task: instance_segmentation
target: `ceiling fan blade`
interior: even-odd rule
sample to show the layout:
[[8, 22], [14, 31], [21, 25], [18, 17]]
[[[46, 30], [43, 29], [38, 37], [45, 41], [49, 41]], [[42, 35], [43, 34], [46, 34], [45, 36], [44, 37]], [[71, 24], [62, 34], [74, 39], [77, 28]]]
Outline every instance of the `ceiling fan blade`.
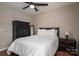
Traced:
[[38, 9], [36, 7], [34, 8], [37, 13], [38, 11]]
[[31, 3], [29, 2], [23, 2], [29, 4]]
[[35, 4], [32, 2], [26, 2], [24, 3], [31, 4]]
[[41, 4], [38, 3], [34, 3], [35, 6], [48, 6], [48, 4], [43, 4], [39, 3]]
[[25, 9], [29, 7], [30, 5], [27, 6], [22, 9]]

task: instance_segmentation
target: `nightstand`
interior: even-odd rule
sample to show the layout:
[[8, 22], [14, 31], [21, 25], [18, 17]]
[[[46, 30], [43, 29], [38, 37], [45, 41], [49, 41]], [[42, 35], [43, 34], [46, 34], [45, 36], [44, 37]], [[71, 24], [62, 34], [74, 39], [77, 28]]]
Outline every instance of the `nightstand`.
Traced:
[[57, 50], [62, 51], [66, 51], [70, 53], [72, 55], [76, 55], [77, 54], [76, 51], [76, 40], [73, 38], [67, 38], [69, 39], [63, 38], [59, 38], [59, 49]]

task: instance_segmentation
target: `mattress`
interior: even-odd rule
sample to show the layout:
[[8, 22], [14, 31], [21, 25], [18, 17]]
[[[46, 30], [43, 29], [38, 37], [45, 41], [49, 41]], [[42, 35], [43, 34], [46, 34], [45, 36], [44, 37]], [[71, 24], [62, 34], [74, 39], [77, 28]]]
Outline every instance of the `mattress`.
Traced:
[[9, 54], [12, 52], [13, 52], [21, 56], [53, 56], [57, 50], [58, 48], [58, 37], [57, 36], [53, 36], [47, 35], [48, 36], [44, 35], [34, 35], [32, 36], [24, 37], [16, 39], [9, 47], [7, 51], [8, 55]]

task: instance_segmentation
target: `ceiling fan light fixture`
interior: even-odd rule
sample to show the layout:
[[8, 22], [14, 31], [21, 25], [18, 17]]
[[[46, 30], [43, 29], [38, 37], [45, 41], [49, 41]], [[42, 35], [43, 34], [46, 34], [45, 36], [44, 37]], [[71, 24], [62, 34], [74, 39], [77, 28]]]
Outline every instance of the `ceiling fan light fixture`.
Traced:
[[30, 8], [34, 9], [36, 7], [34, 5], [30, 5]]
[[39, 11], [37, 7], [38, 6], [48, 6], [48, 4], [46, 3], [40, 3], [28, 2], [24, 2], [28, 4], [27, 6], [22, 9], [30, 8], [34, 9], [37, 13]]

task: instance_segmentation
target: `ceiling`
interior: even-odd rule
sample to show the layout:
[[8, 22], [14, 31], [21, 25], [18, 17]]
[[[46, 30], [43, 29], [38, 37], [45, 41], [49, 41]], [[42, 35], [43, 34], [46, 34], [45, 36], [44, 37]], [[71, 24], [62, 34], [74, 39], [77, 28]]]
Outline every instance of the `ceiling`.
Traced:
[[37, 7], [39, 11], [40, 12], [36, 12], [34, 9], [28, 8], [23, 10], [22, 8], [28, 5], [29, 4], [27, 4], [23, 2], [0, 2], [0, 4], [3, 4], [15, 9], [30, 15], [36, 15], [36, 14], [45, 12], [58, 8], [71, 5], [76, 3], [74, 2], [34, 2], [37, 3], [48, 3], [48, 6], [39, 6]]

